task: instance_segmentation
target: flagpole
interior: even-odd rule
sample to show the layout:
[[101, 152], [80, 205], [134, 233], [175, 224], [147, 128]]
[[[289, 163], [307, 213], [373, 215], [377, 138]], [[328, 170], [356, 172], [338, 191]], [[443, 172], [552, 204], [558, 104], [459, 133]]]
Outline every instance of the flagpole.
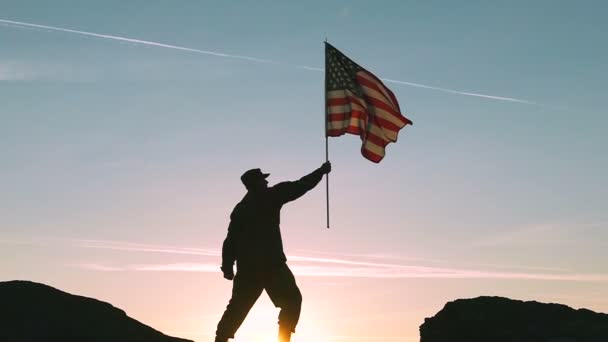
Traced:
[[[327, 229], [331, 228], [330, 227], [329, 220], [329, 174], [330, 173], [326, 174], [326, 208], [327, 214], [326, 212], [327, 218]], [[328, 137], [326, 132], [325, 137], [326, 159], [326, 162], [329, 161], [328, 156]], [[326, 127], [325, 130], [327, 130]]]
[[[327, 85], [326, 74], [325, 72], [324, 83], [324, 121], [325, 143], [325, 148], [326, 162], [330, 161], [329, 160], [328, 138], [327, 129], [328, 116], [327, 95]], [[330, 227], [329, 210], [329, 173], [326, 174], [326, 207], [327, 229], [331, 228]], [[327, 43], [327, 38], [325, 38], [325, 43]], [[326, 46], [324, 46], [324, 50], [326, 50]], [[327, 65], [324, 66], [327, 67]]]

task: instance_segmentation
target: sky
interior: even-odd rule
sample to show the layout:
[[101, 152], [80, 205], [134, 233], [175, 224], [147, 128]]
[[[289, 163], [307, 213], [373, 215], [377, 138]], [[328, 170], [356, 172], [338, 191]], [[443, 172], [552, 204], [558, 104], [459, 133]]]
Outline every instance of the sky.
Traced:
[[[245, 170], [258, 167], [271, 174], [269, 183], [298, 179], [325, 161], [323, 68], [325, 39], [390, 86], [413, 125], [404, 128], [379, 165], [360, 156], [360, 138], [352, 135], [329, 139], [331, 229], [326, 228], [324, 183], [282, 211], [282, 234], [288, 259], [304, 297], [302, 317], [293, 341], [418, 342], [418, 326], [452, 300], [487, 295], [565, 304], [608, 313], [608, 188], [607, 119], [605, 107], [608, 48], [606, 40], [608, 5], [605, 1], [458, 1], [303, 1], [67, 1], [0, 0], [0, 280], [27, 279], [112, 303], [132, 317], [166, 333], [198, 341], [210, 341], [230, 295], [231, 285], [219, 273], [220, 251], [232, 208], [246, 192], [238, 178]], [[277, 310], [263, 294], [238, 333], [235, 342], [269, 342], [275, 337]]]

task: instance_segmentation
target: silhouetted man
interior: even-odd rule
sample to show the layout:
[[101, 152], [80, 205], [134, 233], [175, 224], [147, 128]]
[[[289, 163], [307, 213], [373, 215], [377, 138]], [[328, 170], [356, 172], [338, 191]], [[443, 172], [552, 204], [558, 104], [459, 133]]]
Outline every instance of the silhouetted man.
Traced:
[[[279, 315], [279, 340], [283, 342], [290, 341], [291, 335], [295, 330], [300, 314], [302, 298], [294, 277], [287, 265], [280, 232], [280, 211], [283, 205], [300, 197], [317, 185], [324, 175], [331, 171], [331, 164], [327, 161], [318, 169], [296, 181], [279, 183], [270, 188], [266, 179], [270, 174], [262, 173], [260, 169], [247, 170], [240, 178], [248, 191], [242, 200], [237, 204], [232, 213], [227, 236], [223, 244], [221, 269], [225, 278], [233, 281], [232, 297], [218, 325], [215, 342], [225, 342], [233, 336], [264, 289], [275, 306], [281, 308]], [[235, 260], [237, 264], [237, 274], [232, 273]]]

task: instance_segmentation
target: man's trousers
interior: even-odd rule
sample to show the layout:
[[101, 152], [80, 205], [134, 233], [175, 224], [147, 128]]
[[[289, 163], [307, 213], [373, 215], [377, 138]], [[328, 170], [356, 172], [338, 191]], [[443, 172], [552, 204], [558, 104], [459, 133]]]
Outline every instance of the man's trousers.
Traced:
[[296, 284], [294, 276], [286, 264], [283, 264], [271, 269], [260, 271], [239, 270], [234, 278], [233, 283], [232, 296], [222, 317], [217, 327], [216, 336], [226, 338], [234, 338], [234, 335], [243, 322], [248, 313], [264, 290], [266, 291], [275, 306], [281, 309], [279, 314], [278, 321], [280, 329], [294, 332], [300, 316], [302, 297], [300, 292]]

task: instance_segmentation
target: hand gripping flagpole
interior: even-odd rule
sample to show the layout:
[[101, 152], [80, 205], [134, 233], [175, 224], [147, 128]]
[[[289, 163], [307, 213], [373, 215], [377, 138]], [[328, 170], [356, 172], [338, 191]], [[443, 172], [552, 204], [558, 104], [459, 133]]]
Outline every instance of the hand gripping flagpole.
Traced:
[[[324, 113], [325, 111], [324, 120], [325, 146], [326, 163], [329, 161], [328, 142], [327, 124], [328, 120], [328, 115], [327, 92], [327, 74], [325, 71], [324, 84]], [[329, 214], [329, 172], [326, 175], [326, 207], [327, 229], [331, 228], [330, 227]], [[325, 58], [327, 58], [326, 53], [327, 46], [324, 43], [325, 54]], [[327, 38], [325, 38], [325, 43], [327, 43]], [[327, 65], [324, 66], [327, 68]]]

